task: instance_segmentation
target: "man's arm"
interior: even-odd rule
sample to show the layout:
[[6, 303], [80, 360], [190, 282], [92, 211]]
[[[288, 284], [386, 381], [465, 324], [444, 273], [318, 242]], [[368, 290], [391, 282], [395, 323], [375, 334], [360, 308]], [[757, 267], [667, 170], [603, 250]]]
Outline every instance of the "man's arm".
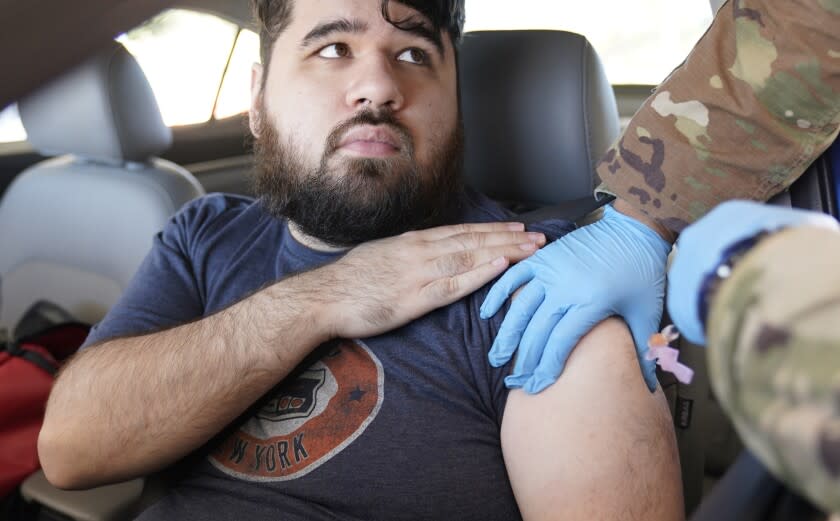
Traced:
[[733, 265], [731, 276], [722, 281], [712, 300], [706, 329], [708, 342], [708, 367], [711, 386], [747, 448], [778, 478], [828, 512], [840, 512], [840, 451], [840, 414], [837, 389], [840, 370], [840, 274], [836, 266], [840, 257], [840, 234], [837, 229], [801, 226], [786, 229], [764, 238]]
[[521, 232], [522, 225], [498, 223], [451, 226], [415, 232], [358, 246], [335, 263], [282, 280], [220, 312], [196, 322], [139, 337], [115, 339], [87, 349], [69, 363], [58, 378], [51, 394], [37, 448], [47, 479], [60, 488], [83, 488], [139, 476], [163, 468], [202, 445], [290, 372], [317, 345], [334, 337], [359, 338], [380, 334], [469, 294], [506, 269], [509, 260], [519, 260], [533, 252], [545, 237]]
[[502, 427], [502, 447], [512, 486], [525, 521], [555, 519], [679, 520], [684, 518], [681, 477], [677, 449], [670, 414], [660, 389], [651, 395], [639, 373], [633, 342], [626, 325], [614, 318], [602, 322], [583, 338], [570, 357], [563, 377], [539, 395], [529, 395], [519, 389], [511, 391], [506, 405]]
[[840, 43], [840, 10], [836, 1], [812, 0], [730, 0], [719, 11], [707, 33], [699, 40], [683, 64], [674, 71], [636, 113], [617, 142], [597, 165], [597, 173], [603, 184], [595, 191], [612, 193], [670, 230], [679, 232], [723, 201], [738, 198], [765, 201], [788, 186], [835, 140], [840, 119], [840, 62], [835, 55]]
[[110, 482], [125, 480], [156, 471], [200, 446], [291, 371], [304, 356], [326, 338], [314, 299], [305, 298], [306, 277], [288, 279], [205, 319], [149, 335], [111, 340], [84, 350], [66, 366], [59, 376], [52, 391], [38, 445], [39, 455], [48, 481], [61, 488], [86, 488]]

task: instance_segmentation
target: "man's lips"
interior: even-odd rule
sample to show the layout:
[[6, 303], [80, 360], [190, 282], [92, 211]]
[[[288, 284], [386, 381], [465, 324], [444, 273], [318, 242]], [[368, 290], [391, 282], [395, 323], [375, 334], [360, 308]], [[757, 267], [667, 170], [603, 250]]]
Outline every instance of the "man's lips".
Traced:
[[363, 156], [387, 156], [393, 154], [401, 149], [401, 141], [392, 130], [384, 126], [359, 125], [353, 128], [346, 133], [339, 144], [339, 149], [344, 151]]

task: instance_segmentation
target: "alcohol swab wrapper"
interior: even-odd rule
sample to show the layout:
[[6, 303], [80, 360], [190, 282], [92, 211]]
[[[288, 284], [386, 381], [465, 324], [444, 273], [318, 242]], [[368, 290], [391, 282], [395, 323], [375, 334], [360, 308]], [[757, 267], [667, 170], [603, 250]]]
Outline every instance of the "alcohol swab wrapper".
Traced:
[[647, 360], [655, 360], [662, 370], [673, 374], [682, 384], [687, 384], [692, 381], [694, 373], [692, 369], [678, 361], [679, 351], [669, 346], [669, 343], [679, 338], [679, 334], [674, 325], [669, 325], [660, 332], [652, 334], [648, 341], [649, 349], [645, 356]]

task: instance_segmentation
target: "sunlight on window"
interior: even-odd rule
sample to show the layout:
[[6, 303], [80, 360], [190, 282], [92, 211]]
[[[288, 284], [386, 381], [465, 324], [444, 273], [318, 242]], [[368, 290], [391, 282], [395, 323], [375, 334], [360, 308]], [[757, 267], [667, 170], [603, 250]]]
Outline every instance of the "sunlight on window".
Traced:
[[[466, 0], [466, 31], [496, 29], [561, 29], [583, 34], [590, 40], [602, 59], [608, 77], [613, 84], [658, 84], [681, 62], [712, 21], [708, 0], [636, 0], [629, 2], [614, 0], [519, 0], [513, 8], [508, 0]], [[212, 117], [225, 118], [247, 110], [250, 97], [250, 66], [260, 58], [258, 36], [218, 17], [193, 11], [175, 9], [167, 11], [118, 38], [138, 60], [153, 88], [166, 124], [172, 126], [206, 122]], [[26, 133], [20, 122], [16, 106], [12, 105], [0, 112], [0, 143], [26, 140]], [[222, 77], [230, 55], [227, 73]]]
[[251, 66], [260, 60], [259, 53], [259, 38], [257, 34], [248, 30], [243, 30], [238, 37], [235, 48], [222, 85], [218, 100], [214, 117], [218, 119], [232, 116], [248, 110], [250, 102], [250, 88]]
[[26, 132], [21, 122], [16, 104], [12, 104], [0, 112], [0, 143], [11, 142], [17, 142], [26, 140], [27, 136]]
[[170, 126], [200, 123], [210, 119], [224, 70], [239, 27], [212, 15], [182, 10], [169, 10], [136, 29], [118, 38], [135, 57], [143, 69], [152, 86], [165, 123]]
[[466, 0], [466, 31], [502, 29], [559, 29], [580, 33], [588, 38], [602, 59], [608, 77], [613, 84], [657, 84], [663, 81], [672, 70], [681, 63], [712, 21], [712, 15], [708, 0], [638, 0], [628, 1], [606, 0], [589, 0], [585, 2], [566, 0], [518, 0], [513, 8], [508, 0]]

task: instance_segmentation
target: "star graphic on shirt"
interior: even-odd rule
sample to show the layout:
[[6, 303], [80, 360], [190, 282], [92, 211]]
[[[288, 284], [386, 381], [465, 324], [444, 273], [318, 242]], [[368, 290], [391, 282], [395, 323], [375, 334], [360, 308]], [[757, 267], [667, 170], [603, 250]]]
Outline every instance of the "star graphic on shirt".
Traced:
[[349, 401], [355, 401], [360, 402], [367, 391], [363, 390], [357, 385], [355, 389], [349, 393]]

